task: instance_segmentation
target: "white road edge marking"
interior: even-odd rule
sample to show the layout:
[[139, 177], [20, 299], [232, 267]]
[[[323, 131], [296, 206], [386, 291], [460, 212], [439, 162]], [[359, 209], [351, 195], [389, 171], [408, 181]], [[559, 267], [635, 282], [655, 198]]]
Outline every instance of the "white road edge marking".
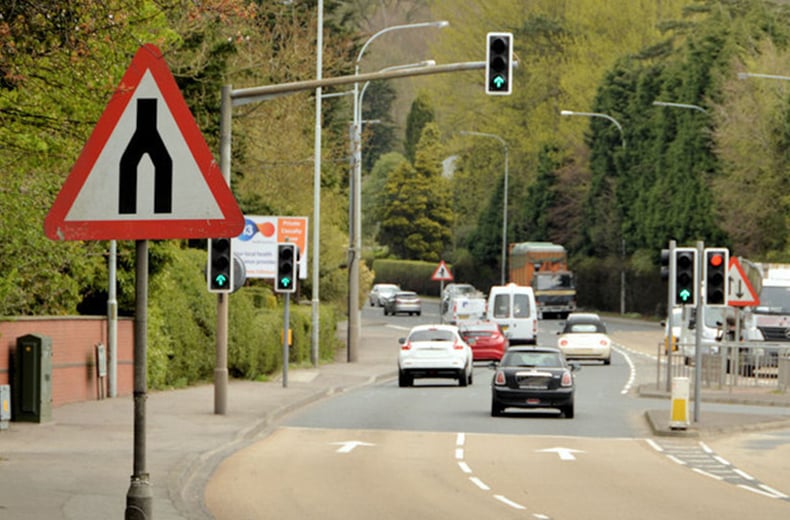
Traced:
[[[771, 498], [777, 499], [778, 498], [786, 498], [786, 496], [778, 492], [768, 491], [743, 484], [737, 484], [738, 487], [752, 492], [758, 494]], [[759, 486], [762, 487], [768, 487], [766, 486]]]
[[490, 491], [491, 488], [481, 481], [479, 478], [472, 476], [473, 477], [469, 477], [469, 480], [473, 482], [476, 486], [482, 490], [486, 491]]
[[525, 510], [526, 508], [520, 504], [510, 500], [507, 498], [501, 495], [494, 495], [494, 498], [507, 505], [515, 509], [521, 510]]
[[613, 349], [624, 357], [630, 369], [630, 375], [628, 380], [621, 391], [621, 395], [625, 395], [629, 392], [635, 381], [636, 377], [636, 369], [634, 364], [627, 352], [622, 347], [618, 345], [617, 347], [613, 346]]
[[654, 440], [650, 439], [645, 439], [646, 442], [655, 450], [659, 452], [664, 452], [664, 449], [657, 443]]
[[458, 464], [460, 468], [463, 472], [467, 474], [471, 474], [472, 472], [471, 468], [468, 465], [468, 464], [463, 461], [459, 461]]
[[724, 479], [723, 477], [710, 473], [698, 468], [691, 468], [693, 471], [705, 476], [712, 478], [716, 480], [723, 481]]
[[457, 434], [456, 443], [457, 446], [463, 446], [465, 443], [465, 433], [462, 432]]
[[455, 451], [455, 456], [456, 460], [463, 460], [464, 458], [464, 452], [463, 448], [457, 448]]

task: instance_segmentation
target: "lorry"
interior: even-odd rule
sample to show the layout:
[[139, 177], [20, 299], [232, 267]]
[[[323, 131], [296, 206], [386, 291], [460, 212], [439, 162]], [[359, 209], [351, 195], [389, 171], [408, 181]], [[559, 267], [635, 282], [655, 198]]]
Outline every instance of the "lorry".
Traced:
[[744, 261], [744, 268], [758, 296], [758, 304], [752, 307], [747, 307], [744, 319], [744, 339], [754, 341], [779, 342], [790, 342], [790, 264], [756, 263]]
[[509, 282], [532, 288], [538, 306], [538, 316], [542, 319], [550, 315], [563, 319], [576, 310], [576, 291], [574, 273], [568, 269], [567, 258], [567, 252], [563, 246], [549, 242], [522, 242], [511, 244], [509, 256]]

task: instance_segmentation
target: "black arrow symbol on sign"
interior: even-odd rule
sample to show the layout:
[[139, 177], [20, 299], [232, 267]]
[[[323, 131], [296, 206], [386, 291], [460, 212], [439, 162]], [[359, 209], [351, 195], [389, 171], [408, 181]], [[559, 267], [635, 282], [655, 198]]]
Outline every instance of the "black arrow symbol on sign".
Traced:
[[157, 98], [139, 98], [137, 102], [137, 122], [135, 131], [121, 157], [120, 163], [119, 214], [135, 214], [137, 198], [137, 171], [140, 161], [144, 155], [148, 154], [154, 166], [154, 213], [172, 213], [172, 160], [157, 129]]

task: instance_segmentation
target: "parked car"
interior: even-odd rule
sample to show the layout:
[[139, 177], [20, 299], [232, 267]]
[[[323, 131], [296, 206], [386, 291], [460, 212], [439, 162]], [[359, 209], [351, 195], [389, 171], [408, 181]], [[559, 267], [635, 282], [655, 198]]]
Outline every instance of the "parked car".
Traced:
[[398, 361], [399, 387], [405, 387], [412, 386], [415, 378], [450, 378], [457, 379], [460, 387], [466, 386], [473, 383], [473, 366], [472, 351], [468, 344], [461, 337], [456, 326], [443, 324], [435, 325], [419, 325], [412, 328], [407, 337], [398, 339], [401, 346]]
[[390, 296], [401, 290], [400, 286], [393, 284], [379, 283], [381, 284], [374, 284], [369, 294], [369, 302], [371, 306], [383, 306], [383, 301]]
[[491, 386], [492, 391], [491, 416], [500, 416], [508, 408], [558, 408], [566, 418], [574, 418], [575, 379], [573, 372], [580, 369], [578, 364], [568, 363], [558, 348], [547, 346], [512, 346], [505, 354], [495, 370]]
[[384, 315], [395, 315], [399, 313], [406, 313], [410, 315], [421, 316], [422, 305], [421, 300], [415, 291], [400, 291], [383, 301]]
[[497, 323], [489, 321], [474, 321], [472, 322], [462, 322], [459, 326], [459, 333], [464, 340], [472, 349], [474, 361], [500, 361], [505, 352], [509, 346], [509, 342]]
[[558, 346], [566, 359], [586, 359], [601, 360], [606, 365], [611, 364], [611, 340], [607, 334], [605, 325], [598, 314], [592, 313], [570, 313], [564, 324], [563, 328], [559, 333]]

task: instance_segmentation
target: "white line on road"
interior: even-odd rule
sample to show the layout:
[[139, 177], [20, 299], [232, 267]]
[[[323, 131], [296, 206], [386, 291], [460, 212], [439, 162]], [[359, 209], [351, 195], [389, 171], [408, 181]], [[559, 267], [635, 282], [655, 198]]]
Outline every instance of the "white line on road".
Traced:
[[455, 451], [455, 456], [456, 460], [463, 460], [464, 458], [464, 452], [463, 448], [457, 448]]
[[627, 352], [623, 349], [619, 347], [613, 347], [615, 351], [622, 355], [625, 359], [630, 368], [630, 373], [629, 378], [627, 382], [621, 391], [621, 394], [624, 395], [628, 393], [633, 385], [635, 381], [636, 377], [636, 369], [634, 364]]
[[724, 478], [720, 476], [710, 473], [698, 468], [692, 468], [693, 471], [705, 476], [721, 481], [725, 479]]
[[515, 509], [522, 510], [527, 509], [523, 506], [513, 501], [512, 501], [501, 495], [494, 495], [494, 499], [495, 498], [501, 502]]
[[490, 491], [491, 488], [481, 481], [479, 478], [473, 476], [469, 478], [476, 486], [482, 490], [486, 491]]
[[469, 474], [473, 472], [466, 462], [462, 461], [458, 462], [459, 467], [464, 473]]

